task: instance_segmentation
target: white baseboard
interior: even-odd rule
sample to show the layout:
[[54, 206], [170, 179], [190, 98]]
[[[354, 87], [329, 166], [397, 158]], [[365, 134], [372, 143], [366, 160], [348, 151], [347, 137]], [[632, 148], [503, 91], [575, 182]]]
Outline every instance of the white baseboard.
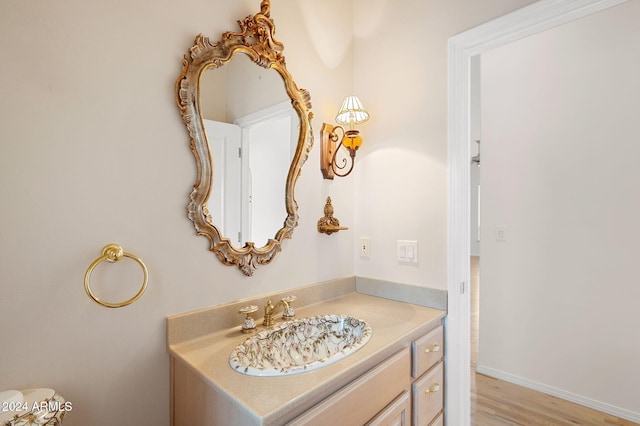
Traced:
[[640, 413], [635, 412], [618, 407], [569, 392], [501, 371], [479, 365], [477, 365], [476, 371], [482, 374], [531, 389], [540, 392], [565, 400], [629, 421], [640, 423]]

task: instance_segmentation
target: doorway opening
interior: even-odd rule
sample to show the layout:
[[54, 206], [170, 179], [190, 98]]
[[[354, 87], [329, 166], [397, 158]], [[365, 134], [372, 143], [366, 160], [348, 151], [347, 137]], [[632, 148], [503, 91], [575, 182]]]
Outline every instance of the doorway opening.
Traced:
[[469, 145], [470, 127], [470, 58], [494, 48], [616, 5], [626, 0], [587, 0], [576, 2], [542, 0], [520, 10], [455, 36], [449, 40], [449, 88], [448, 117], [449, 152], [448, 291], [448, 306], [447, 333], [448, 356], [446, 408], [449, 424], [470, 424], [470, 295], [468, 289], [470, 274], [470, 263], [469, 240], [470, 236], [469, 215], [469, 163], [471, 158]]

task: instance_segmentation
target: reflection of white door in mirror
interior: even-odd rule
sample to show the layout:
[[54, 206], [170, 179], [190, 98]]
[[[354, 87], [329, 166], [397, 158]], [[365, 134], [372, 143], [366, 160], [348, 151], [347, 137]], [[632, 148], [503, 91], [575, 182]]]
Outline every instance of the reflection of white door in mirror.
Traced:
[[[286, 204], [286, 180], [293, 155], [297, 147], [300, 120], [282, 84], [282, 78], [275, 70], [256, 66], [246, 54], [236, 54], [233, 61], [221, 68], [209, 69], [201, 78], [201, 110], [203, 121], [213, 120], [218, 123], [215, 128], [206, 123], [205, 129], [212, 156], [214, 180], [208, 206], [213, 223], [231, 243], [235, 247], [244, 247], [247, 242], [254, 242], [258, 248], [265, 246], [283, 226], [287, 217]], [[238, 138], [242, 158], [232, 157], [229, 150], [220, 152], [221, 147], [215, 146], [218, 141], [227, 137], [225, 124], [239, 126], [241, 134]], [[235, 161], [240, 161], [242, 170], [230, 166]], [[235, 175], [231, 183], [227, 182], [225, 176], [230, 173]], [[225, 146], [229, 147], [229, 141], [224, 141]], [[235, 176], [240, 176], [240, 182], [236, 181]], [[219, 129], [221, 134], [213, 133]], [[222, 216], [216, 214], [221, 210]]]
[[259, 246], [266, 244], [268, 240], [275, 237], [274, 231], [281, 228], [286, 217], [285, 200], [286, 181], [291, 161], [297, 142], [299, 119], [289, 100], [234, 120], [242, 127], [243, 179], [242, 214], [243, 224], [242, 241], [253, 241]]
[[241, 144], [241, 128], [237, 125], [204, 119], [204, 123], [213, 158], [213, 189], [207, 203], [207, 207], [215, 224], [221, 229], [224, 235], [231, 239], [234, 245], [241, 247], [241, 202], [241, 160], [239, 155]]
[[260, 246], [265, 245], [268, 240], [275, 237], [275, 231], [281, 227], [286, 216], [285, 201], [286, 180], [292, 156], [297, 144], [299, 120], [289, 100], [238, 119], [232, 124], [208, 120], [204, 120], [213, 159], [214, 184], [207, 206], [214, 222], [232, 242], [234, 246], [241, 247], [248, 241], [254, 241]]

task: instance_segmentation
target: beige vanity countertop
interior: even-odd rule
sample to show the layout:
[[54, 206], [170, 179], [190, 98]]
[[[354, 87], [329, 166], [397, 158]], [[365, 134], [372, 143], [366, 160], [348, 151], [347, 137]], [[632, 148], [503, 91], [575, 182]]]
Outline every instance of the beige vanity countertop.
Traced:
[[[445, 315], [445, 311], [385, 299], [353, 292], [334, 299], [296, 309], [296, 318], [328, 314], [351, 315], [367, 321], [372, 328], [372, 336], [369, 342], [346, 358], [324, 367], [304, 373], [272, 377], [258, 377], [241, 374], [229, 366], [229, 355], [236, 346], [250, 336], [240, 332], [240, 326], [169, 346], [169, 353], [178, 361], [188, 366], [222, 396], [227, 398], [247, 416], [247, 424], [258, 424], [262, 425], [281, 424], [292, 419], [323, 399], [329, 394], [345, 385], [399, 350], [410, 345], [411, 341], [435, 326]], [[264, 329], [260, 322], [256, 319], [259, 331]]]

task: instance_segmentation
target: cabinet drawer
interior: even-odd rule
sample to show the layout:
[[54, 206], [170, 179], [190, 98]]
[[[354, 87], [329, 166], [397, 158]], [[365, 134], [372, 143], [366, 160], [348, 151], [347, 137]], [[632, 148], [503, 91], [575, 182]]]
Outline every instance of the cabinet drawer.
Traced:
[[413, 415], [414, 425], [429, 425], [432, 421], [443, 409], [443, 365], [441, 361], [440, 363], [413, 384]]
[[412, 355], [413, 359], [412, 366], [412, 374], [413, 378], [417, 378], [430, 369], [434, 365], [442, 359], [444, 346], [443, 341], [443, 325], [438, 326], [438, 327], [412, 343]]
[[364, 426], [405, 426], [410, 424], [411, 400], [409, 392], [406, 391], [401, 395], [381, 412], [373, 419]]
[[410, 382], [410, 353], [409, 348], [405, 348], [360, 377], [333, 394], [292, 421], [289, 425], [335, 424], [346, 425], [362, 425], [372, 418], [405, 390], [409, 388]]

